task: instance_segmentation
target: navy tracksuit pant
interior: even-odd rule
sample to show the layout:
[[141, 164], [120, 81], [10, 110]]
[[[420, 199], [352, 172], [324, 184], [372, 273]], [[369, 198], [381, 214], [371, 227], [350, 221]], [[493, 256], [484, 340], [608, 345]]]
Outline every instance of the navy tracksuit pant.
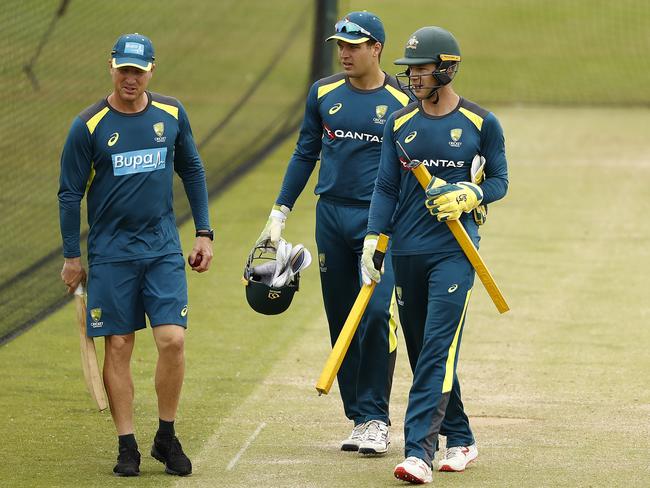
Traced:
[[474, 277], [474, 270], [462, 252], [402, 256], [394, 254], [395, 287], [401, 324], [414, 377], [410, 392], [405, 421], [405, 457], [416, 456], [431, 464], [437, 445], [439, 433], [448, 435], [448, 446], [473, 444], [474, 440], [467, 418], [463, 411], [458, 379], [455, 373], [462, 336], [462, 331]]
[[[389, 423], [389, 400], [396, 355], [396, 350], [389, 350], [390, 317], [390, 305], [394, 283], [390, 253], [386, 253], [385, 272], [375, 290], [337, 376], [345, 413], [356, 425], [375, 419]], [[368, 205], [338, 203], [321, 196], [316, 207], [316, 240], [318, 248], [322, 293], [333, 346], [361, 288], [360, 259], [367, 228]]]

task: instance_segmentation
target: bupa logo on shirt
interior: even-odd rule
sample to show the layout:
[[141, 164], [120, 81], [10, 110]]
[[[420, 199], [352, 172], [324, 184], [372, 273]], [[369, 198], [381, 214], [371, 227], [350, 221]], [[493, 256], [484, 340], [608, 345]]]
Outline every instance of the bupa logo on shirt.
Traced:
[[112, 155], [113, 173], [116, 176], [131, 174], [148, 172], [165, 169], [167, 149], [165, 146], [161, 148], [154, 148], [115, 154]]

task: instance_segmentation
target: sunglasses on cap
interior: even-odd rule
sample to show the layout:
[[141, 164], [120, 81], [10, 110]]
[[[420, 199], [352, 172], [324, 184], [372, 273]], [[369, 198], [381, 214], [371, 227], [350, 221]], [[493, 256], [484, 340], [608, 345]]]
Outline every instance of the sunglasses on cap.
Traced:
[[338, 21], [335, 25], [335, 29], [337, 33], [361, 34], [370, 37], [374, 40], [376, 40], [374, 36], [367, 30], [357, 24], [345, 19]]

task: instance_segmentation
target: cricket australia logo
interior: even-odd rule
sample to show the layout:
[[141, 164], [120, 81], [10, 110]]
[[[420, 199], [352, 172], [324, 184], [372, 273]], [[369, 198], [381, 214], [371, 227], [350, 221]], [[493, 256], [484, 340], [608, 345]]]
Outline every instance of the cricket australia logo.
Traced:
[[166, 140], [166, 136], [164, 136], [164, 123], [162, 122], [158, 122], [153, 125], [153, 130], [157, 137], [154, 138], [155, 142], [165, 142]]
[[417, 46], [419, 43], [418, 39], [414, 36], [413, 36], [407, 41], [406, 48], [407, 49], [417, 49]]
[[321, 272], [325, 272], [327, 271], [326, 262], [326, 257], [325, 253], [319, 253], [318, 257], [319, 259], [319, 264], [320, 270]]
[[100, 321], [102, 314], [102, 309], [100, 308], [94, 308], [90, 310], [91, 321], [92, 320], [90, 324], [92, 328], [99, 328], [103, 326], [103, 321]]
[[385, 124], [385, 118], [384, 118], [386, 114], [388, 109], [388, 105], [380, 105], [376, 106], [375, 111], [376, 116], [377, 117], [373, 118], [374, 123], [379, 124]]
[[453, 147], [460, 147], [463, 143], [459, 141], [462, 135], [463, 130], [459, 128], [455, 128], [450, 131], [450, 136], [452, 140], [450, 142], [449, 140], [449, 145]]

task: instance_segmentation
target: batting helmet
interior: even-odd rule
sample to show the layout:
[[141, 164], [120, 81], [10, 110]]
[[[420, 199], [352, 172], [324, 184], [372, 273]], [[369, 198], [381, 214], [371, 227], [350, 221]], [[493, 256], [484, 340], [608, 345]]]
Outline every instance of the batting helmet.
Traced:
[[[451, 82], [457, 71], [461, 58], [460, 48], [455, 38], [449, 31], [437, 26], [428, 26], [420, 29], [413, 33], [406, 44], [403, 57], [396, 60], [393, 64], [412, 66], [434, 63], [437, 68], [431, 73], [441, 87]], [[399, 74], [401, 79], [408, 77], [409, 70]]]
[[243, 282], [246, 288], [246, 299], [252, 309], [259, 313], [267, 315], [275, 315], [286, 311], [292, 302], [294, 294], [299, 290], [300, 271], [308, 266], [311, 262], [311, 256], [308, 250], [301, 245], [293, 247], [281, 238], [277, 248], [271, 245], [270, 240], [264, 241], [253, 248], [247, 260], [243, 276]]

